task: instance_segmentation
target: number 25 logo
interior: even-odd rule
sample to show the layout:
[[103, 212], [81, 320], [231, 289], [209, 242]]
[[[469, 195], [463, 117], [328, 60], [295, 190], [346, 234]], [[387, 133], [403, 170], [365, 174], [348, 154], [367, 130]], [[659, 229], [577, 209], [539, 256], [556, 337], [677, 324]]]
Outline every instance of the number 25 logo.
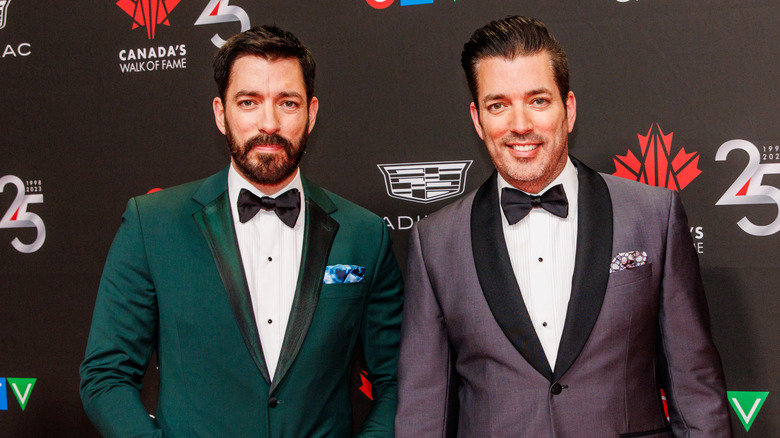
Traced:
[[17, 193], [10, 207], [0, 220], [0, 228], [23, 228], [34, 227], [37, 231], [37, 236], [33, 243], [29, 244], [22, 243], [17, 236], [12, 241], [12, 246], [20, 252], [25, 253], [32, 253], [40, 249], [44, 242], [45, 238], [45, 227], [41, 217], [34, 213], [27, 212], [26, 209], [29, 204], [43, 203], [43, 194], [32, 194], [26, 195], [24, 185], [21, 179], [12, 175], [6, 175], [0, 179], [0, 192], [3, 192], [6, 186], [10, 184], [16, 187]]
[[780, 231], [780, 189], [775, 187], [761, 184], [764, 175], [780, 174], [780, 163], [760, 163], [761, 159], [759, 149], [750, 142], [743, 140], [731, 140], [720, 146], [715, 157], [715, 161], [725, 161], [730, 152], [736, 149], [744, 150], [750, 158], [746, 167], [736, 180], [716, 203], [716, 205], [739, 205], [774, 204], [778, 206], [778, 215], [772, 223], [762, 226], [753, 223], [745, 216], [736, 223], [746, 232], [755, 236], [768, 236]]
[[[250, 27], [250, 20], [248, 15], [241, 7], [230, 5], [228, 0], [210, 0], [206, 7], [194, 24], [197, 25], [203, 25], [232, 22], [238, 21], [241, 26], [241, 32], [247, 31]], [[219, 36], [219, 34], [214, 34], [210, 41], [218, 48], [225, 44], [226, 41]]]

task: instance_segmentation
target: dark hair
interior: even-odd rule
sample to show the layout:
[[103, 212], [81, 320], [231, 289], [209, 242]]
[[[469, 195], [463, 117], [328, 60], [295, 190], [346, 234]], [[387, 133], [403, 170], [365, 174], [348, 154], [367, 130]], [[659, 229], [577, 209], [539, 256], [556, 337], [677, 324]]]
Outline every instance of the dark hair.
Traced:
[[544, 24], [537, 19], [520, 16], [511, 16], [501, 20], [493, 21], [474, 32], [469, 41], [465, 44], [461, 57], [461, 62], [474, 103], [479, 108], [476, 72], [479, 61], [484, 58], [491, 57], [503, 57], [511, 60], [519, 56], [528, 56], [543, 52], [549, 55], [555, 81], [564, 105], [569, 91], [569, 74], [567, 58], [562, 46], [549, 32]]
[[218, 51], [213, 59], [214, 75], [220, 97], [224, 102], [233, 64], [238, 58], [248, 55], [259, 56], [270, 61], [280, 58], [296, 58], [301, 66], [306, 90], [307, 103], [311, 101], [314, 92], [315, 62], [309, 50], [291, 33], [271, 25], [255, 27], [230, 38]]

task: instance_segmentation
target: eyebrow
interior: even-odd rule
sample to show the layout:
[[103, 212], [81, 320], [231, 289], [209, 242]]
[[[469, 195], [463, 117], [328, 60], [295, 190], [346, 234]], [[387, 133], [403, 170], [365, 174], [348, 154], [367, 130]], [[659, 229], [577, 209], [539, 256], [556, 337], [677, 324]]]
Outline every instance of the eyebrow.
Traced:
[[286, 91], [278, 94], [277, 97], [291, 97], [298, 98], [302, 100], [305, 98], [298, 92], [294, 91]]
[[234, 95], [235, 98], [246, 96], [253, 97], [260, 97], [259, 93], [253, 91], [245, 90], [238, 90]]
[[[552, 91], [544, 87], [539, 88], [530, 90], [524, 93], [524, 97], [528, 97], [541, 94], [552, 94]], [[506, 98], [506, 94], [497, 93], [499, 94], [489, 94], [484, 97], [483, 102], [494, 100], [498, 100]]]
[[[235, 93], [234, 98], [245, 97], [254, 97], [256, 98], [261, 97], [261, 94], [255, 91], [245, 90], [240, 90]], [[274, 98], [288, 98], [292, 97], [294, 98], [298, 98], [302, 100], [304, 99], [302, 95], [298, 92], [294, 91], [284, 91], [277, 94]]]

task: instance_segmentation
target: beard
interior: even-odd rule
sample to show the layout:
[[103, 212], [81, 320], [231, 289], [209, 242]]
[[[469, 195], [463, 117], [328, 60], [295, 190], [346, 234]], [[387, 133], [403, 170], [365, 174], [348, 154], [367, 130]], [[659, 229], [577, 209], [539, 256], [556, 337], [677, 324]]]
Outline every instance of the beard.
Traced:
[[[227, 141], [233, 161], [241, 174], [251, 182], [262, 185], [277, 185], [293, 174], [297, 168], [303, 156], [308, 136], [309, 125], [308, 120], [301, 137], [294, 142], [278, 134], [269, 135], [261, 133], [242, 144], [238, 144], [226, 120], [225, 124]], [[262, 153], [253, 151], [254, 146], [273, 144], [281, 146], [283, 153]]]
[[[488, 145], [488, 149], [495, 166], [503, 178], [513, 186], [529, 193], [537, 193], [543, 189], [561, 173], [568, 160], [568, 141], [567, 132], [565, 126], [560, 130], [556, 131], [551, 138], [534, 132], [523, 134], [510, 133], [502, 138], [499, 143], [499, 147]], [[539, 143], [541, 150], [535, 158], [509, 158], [503, 150], [509, 143], [528, 142]], [[502, 152], [492, 152], [497, 149]]]

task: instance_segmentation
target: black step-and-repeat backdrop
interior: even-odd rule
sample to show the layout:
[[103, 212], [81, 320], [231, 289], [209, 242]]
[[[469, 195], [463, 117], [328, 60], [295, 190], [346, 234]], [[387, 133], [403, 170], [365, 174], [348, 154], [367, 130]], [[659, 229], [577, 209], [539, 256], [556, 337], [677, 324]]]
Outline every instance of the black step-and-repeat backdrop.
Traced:
[[[543, 19], [568, 51], [579, 116], [571, 141], [572, 153], [597, 170], [680, 191], [689, 215], [690, 229], [701, 264], [710, 305], [713, 334], [725, 366], [735, 436], [778, 437], [780, 402], [778, 398], [780, 268], [780, 1], [551, 0], [102, 0], [93, 2], [0, 0], [0, 347], [0, 435], [12, 437], [96, 437], [78, 398], [78, 365], [82, 359], [103, 262], [128, 197], [211, 175], [229, 162], [224, 139], [214, 126], [210, 100], [216, 95], [210, 63], [218, 43], [251, 25], [274, 23], [295, 33], [313, 52], [318, 63], [316, 92], [321, 108], [302, 168], [311, 179], [379, 214], [392, 232], [399, 261], [404, 265], [411, 224], [478, 186], [493, 168], [473, 128], [468, 109], [470, 98], [459, 63], [460, 50], [472, 31], [491, 20], [515, 13]], [[368, 405], [369, 383], [356, 371], [354, 395], [357, 421]], [[152, 410], [156, 385], [152, 368], [144, 396]], [[142, 14], [156, 5], [157, 19]], [[215, 414], [231, 407], [214, 405]]]

